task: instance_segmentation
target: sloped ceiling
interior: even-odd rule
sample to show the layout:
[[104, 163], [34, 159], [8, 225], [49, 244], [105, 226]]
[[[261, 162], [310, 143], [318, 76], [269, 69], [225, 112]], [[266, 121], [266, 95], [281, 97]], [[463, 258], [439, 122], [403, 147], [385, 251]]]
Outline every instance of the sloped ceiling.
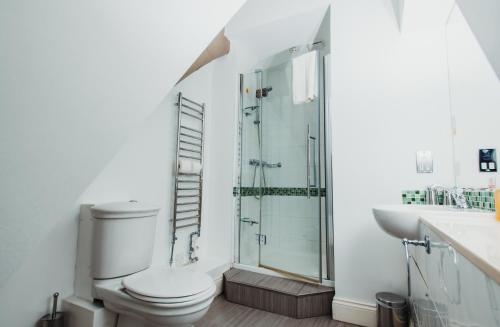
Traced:
[[417, 32], [428, 27], [443, 26], [445, 25], [448, 16], [454, 4], [454, 0], [443, 0], [439, 1], [431, 0], [391, 0], [397, 24], [400, 30], [403, 34], [406, 33]]
[[401, 30], [403, 13], [404, 5], [404, 0], [391, 0], [397, 24]]
[[[245, 0], [187, 0], [169, 1], [161, 0], [69, 1], [5, 0], [0, 2], [0, 169], [0, 279], [0, 289], [17, 276], [22, 264], [39, 244], [54, 236], [50, 231], [75, 218], [78, 205], [75, 200], [114, 154], [127, 135], [151, 113], [190, 65], [241, 6]], [[74, 247], [73, 243], [54, 245], [55, 250], [65, 246]], [[16, 298], [8, 300], [0, 299], [0, 303], [16, 303]]]
[[482, 48], [491, 65], [495, 71], [498, 78], [500, 79], [500, 39], [499, 35], [500, 27], [500, 1], [496, 0], [458, 0], [456, 1], [475, 36]]
[[308, 1], [296, 0], [248, 0], [238, 13], [233, 17], [226, 27], [226, 36], [233, 42], [243, 44], [245, 55], [252, 58], [251, 65], [255, 70], [255, 64], [263, 64], [262, 60], [278, 53], [293, 46], [301, 45], [312, 42], [317, 33], [323, 18], [330, 5], [331, 0], [312, 0]]
[[177, 83], [178, 83], [202, 67], [206, 65], [212, 61], [218, 58], [228, 54], [230, 50], [230, 41], [226, 38], [224, 29], [217, 34], [217, 35], [198, 57], [195, 61], [182, 76]]
[[[303, 14], [319, 8], [326, 8], [331, 4], [331, 0], [275, 0], [271, 1], [267, 0], [248, 0], [231, 20], [228, 24], [226, 30], [226, 35], [230, 36], [237, 35], [246, 31], [270, 24], [294, 16], [299, 17]], [[266, 34], [254, 36], [258, 37], [265, 38]], [[306, 25], [301, 23], [300, 25]]]
[[497, 34], [500, 29], [500, 1], [496, 0], [444, 0], [440, 1], [430, 0], [391, 0], [394, 13], [395, 20], [401, 32], [406, 33], [417, 32], [423, 28], [431, 26], [443, 26], [446, 24], [452, 8], [456, 2], [467, 21], [496, 74], [500, 79], [500, 39]]

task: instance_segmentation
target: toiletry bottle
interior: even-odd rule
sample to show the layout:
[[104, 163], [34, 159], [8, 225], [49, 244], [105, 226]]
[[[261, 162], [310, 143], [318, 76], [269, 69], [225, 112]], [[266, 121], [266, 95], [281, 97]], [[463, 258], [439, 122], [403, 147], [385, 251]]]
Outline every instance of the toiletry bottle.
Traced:
[[495, 176], [488, 178], [488, 188], [490, 191], [494, 191], [496, 188], [496, 178]]
[[497, 221], [500, 221], [500, 189], [497, 189], [494, 194], [494, 200], [496, 213], [496, 217]]

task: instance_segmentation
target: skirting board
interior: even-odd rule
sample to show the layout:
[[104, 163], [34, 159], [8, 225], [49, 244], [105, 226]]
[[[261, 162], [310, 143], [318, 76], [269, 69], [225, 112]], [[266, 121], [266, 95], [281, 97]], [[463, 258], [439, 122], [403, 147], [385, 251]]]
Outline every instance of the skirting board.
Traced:
[[332, 315], [334, 320], [336, 320], [350, 323], [367, 327], [376, 327], [377, 323], [376, 311], [376, 307], [373, 305], [352, 301], [347, 299], [339, 298], [335, 297], [332, 302]]

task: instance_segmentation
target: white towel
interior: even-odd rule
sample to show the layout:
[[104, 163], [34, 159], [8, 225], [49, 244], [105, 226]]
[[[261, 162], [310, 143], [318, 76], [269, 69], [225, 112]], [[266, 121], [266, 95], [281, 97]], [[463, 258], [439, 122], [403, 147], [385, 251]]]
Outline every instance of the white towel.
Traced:
[[178, 170], [180, 173], [189, 174], [199, 174], [201, 171], [201, 167], [202, 169], [201, 163], [194, 160], [184, 159], [179, 159], [179, 165]]
[[202, 169], [202, 167], [201, 162], [197, 161], [192, 161], [192, 171], [196, 174], [200, 174], [200, 173]]
[[317, 51], [311, 51], [293, 59], [292, 64], [292, 79], [293, 101], [295, 105], [314, 101], [318, 94], [318, 84]]

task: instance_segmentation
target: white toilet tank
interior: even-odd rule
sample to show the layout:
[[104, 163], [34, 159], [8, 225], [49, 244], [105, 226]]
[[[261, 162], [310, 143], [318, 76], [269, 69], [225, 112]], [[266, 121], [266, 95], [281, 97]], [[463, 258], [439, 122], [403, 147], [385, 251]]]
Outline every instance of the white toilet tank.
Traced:
[[92, 273], [93, 279], [105, 279], [125, 276], [146, 269], [151, 265], [156, 226], [156, 218], [159, 208], [155, 206], [135, 201], [128, 202], [116, 202], [97, 205], [90, 208], [93, 218]]

